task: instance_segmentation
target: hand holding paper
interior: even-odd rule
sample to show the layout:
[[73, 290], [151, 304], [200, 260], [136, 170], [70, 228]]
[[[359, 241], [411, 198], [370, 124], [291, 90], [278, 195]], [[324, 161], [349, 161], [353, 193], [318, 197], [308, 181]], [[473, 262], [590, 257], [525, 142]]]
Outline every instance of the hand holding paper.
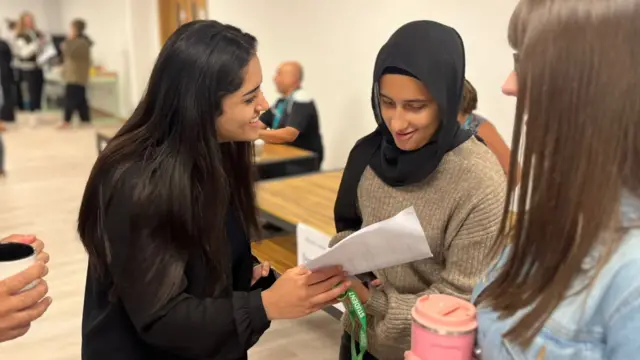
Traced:
[[[410, 207], [391, 218], [364, 228], [346, 238], [335, 246], [317, 257], [306, 262], [306, 265], [311, 271], [329, 266], [341, 265], [348, 274], [354, 275], [424, 259], [433, 256], [414, 208]], [[300, 229], [300, 224], [298, 232], [306, 230]]]

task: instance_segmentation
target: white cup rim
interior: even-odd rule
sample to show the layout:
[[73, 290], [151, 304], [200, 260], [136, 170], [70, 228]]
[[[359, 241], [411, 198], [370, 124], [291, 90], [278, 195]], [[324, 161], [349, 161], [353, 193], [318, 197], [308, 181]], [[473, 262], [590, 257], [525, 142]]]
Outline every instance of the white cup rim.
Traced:
[[30, 245], [21, 243], [9, 242], [4, 243], [0, 243], [0, 264], [8, 264], [21, 261], [27, 259], [31, 258], [35, 256], [35, 249]]

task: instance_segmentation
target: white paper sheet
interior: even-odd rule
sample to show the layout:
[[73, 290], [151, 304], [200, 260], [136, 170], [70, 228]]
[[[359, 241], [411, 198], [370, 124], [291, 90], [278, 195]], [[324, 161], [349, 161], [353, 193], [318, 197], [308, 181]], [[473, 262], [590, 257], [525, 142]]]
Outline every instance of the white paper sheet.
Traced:
[[414, 208], [410, 207], [391, 218], [364, 228], [346, 238], [335, 246], [309, 261], [305, 261], [305, 265], [311, 270], [317, 269], [329, 266], [341, 265], [350, 275], [354, 275], [424, 259], [432, 257], [432, 253]]
[[[297, 225], [296, 231], [297, 259], [298, 265], [304, 264], [310, 260], [316, 258], [324, 253], [330, 247], [328, 247], [331, 237], [305, 224], [301, 223]], [[345, 311], [344, 304], [340, 303], [333, 305], [333, 306], [343, 313]]]
[[53, 43], [54, 42], [50, 42], [46, 44], [41, 52], [38, 56], [36, 60], [36, 61], [39, 65], [43, 65], [54, 57], [58, 55], [57, 49]]

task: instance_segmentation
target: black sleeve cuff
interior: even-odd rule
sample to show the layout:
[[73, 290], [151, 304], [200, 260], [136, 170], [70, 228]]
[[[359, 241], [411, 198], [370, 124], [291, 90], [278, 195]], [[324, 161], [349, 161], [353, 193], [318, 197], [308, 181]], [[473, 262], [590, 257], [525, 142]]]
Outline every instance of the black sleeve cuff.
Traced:
[[252, 343], [257, 342], [260, 336], [269, 328], [271, 323], [267, 316], [264, 306], [262, 301], [261, 290], [256, 290], [249, 293], [249, 310], [251, 319], [252, 333], [255, 334], [255, 339], [252, 339]]
[[253, 284], [250, 290], [252, 291], [255, 290], [259, 290], [263, 291], [268, 289], [274, 284], [277, 279], [275, 273], [273, 269], [271, 269], [268, 276], [258, 279], [255, 284]]
[[257, 290], [250, 292], [234, 292], [234, 308], [236, 324], [240, 341], [244, 349], [247, 350], [253, 346], [258, 341], [261, 336], [270, 326], [270, 322], [268, 318], [262, 302], [261, 290]]

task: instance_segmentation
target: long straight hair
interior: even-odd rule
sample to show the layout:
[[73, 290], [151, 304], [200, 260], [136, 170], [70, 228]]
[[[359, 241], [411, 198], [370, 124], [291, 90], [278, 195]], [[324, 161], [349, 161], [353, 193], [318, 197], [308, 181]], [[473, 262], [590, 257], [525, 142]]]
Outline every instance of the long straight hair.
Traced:
[[[522, 0], [517, 7], [509, 26], [509, 42], [520, 55], [517, 69], [519, 94], [517, 103], [508, 197], [505, 214], [514, 202], [518, 210], [514, 225], [509, 232], [512, 243], [508, 258], [496, 278], [479, 297], [478, 303], [492, 308], [504, 317], [512, 317], [527, 308], [520, 320], [503, 336], [527, 348], [555, 309], [565, 297], [575, 294], [572, 282], [580, 271], [583, 260], [598, 245], [604, 245], [604, 259], [613, 252], [626, 231], [620, 220], [620, 201], [625, 191], [640, 197], [640, 172], [636, 169], [640, 161], [640, 69], [640, 48], [636, 45], [640, 34], [640, 0], [588, 0], [572, 1], [550, 0]], [[514, 191], [517, 181], [516, 165], [523, 158], [521, 190], [516, 198]], [[506, 216], [502, 223], [503, 233], [509, 226]]]
[[[176, 254], [202, 254], [209, 268], [208, 281], [213, 287], [208, 292], [215, 292], [226, 286], [229, 267], [225, 220], [232, 205], [249, 235], [258, 231], [252, 168], [253, 148], [249, 142], [217, 142], [216, 121], [222, 113], [222, 100], [242, 87], [246, 66], [256, 53], [256, 38], [234, 27], [214, 21], [194, 21], [180, 27], [167, 41], [160, 53], [151, 74], [146, 93], [129, 119], [97, 159], [86, 186], [78, 220], [78, 232], [90, 259], [90, 266], [101, 276], [107, 275], [110, 250], [104, 223], [110, 202], [116, 195], [131, 189], [132, 212], [129, 233], [133, 243], [141, 238], [151, 239], [151, 244], [132, 244], [157, 266], [166, 266], [175, 270], [174, 277], [182, 276], [182, 270], [173, 263]], [[172, 289], [158, 289], [160, 299]], [[125, 174], [134, 169], [135, 178]]]
[[16, 34], [19, 35], [24, 34], [27, 30], [25, 23], [25, 19], [28, 17], [32, 19], [31, 20], [33, 25], [33, 30], [36, 31], [37, 29], [35, 18], [33, 14], [31, 12], [25, 11], [25, 12], [21, 13], [16, 24]]

